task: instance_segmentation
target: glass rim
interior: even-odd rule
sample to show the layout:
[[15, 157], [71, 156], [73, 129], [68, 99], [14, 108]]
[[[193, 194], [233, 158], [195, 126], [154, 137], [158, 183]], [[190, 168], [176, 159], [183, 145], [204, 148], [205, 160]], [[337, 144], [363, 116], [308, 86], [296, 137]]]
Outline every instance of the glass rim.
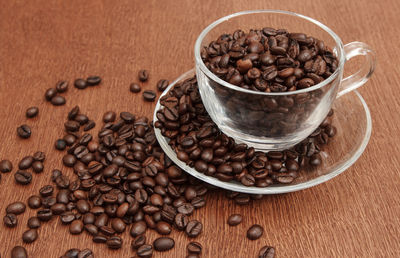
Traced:
[[[200, 34], [195, 42], [194, 51], [196, 65], [199, 65], [199, 69], [203, 72], [210, 78], [219, 84], [224, 86], [233, 90], [239, 91], [250, 94], [273, 96], [292, 95], [309, 92], [321, 88], [330, 83], [338, 76], [343, 68], [345, 60], [344, 49], [342, 41], [336, 33], [324, 24], [310, 17], [300, 14], [294, 12], [279, 10], [267, 9], [263, 10], [251, 10], [234, 13], [223, 17], [215, 21], [206, 27]], [[206, 66], [201, 57], [201, 45], [204, 38], [210, 31], [218, 25], [233, 18], [244, 15], [254, 14], [258, 14], [260, 13], [271, 13], [289, 15], [306, 20], [318, 26], [330, 35], [334, 40], [339, 50], [339, 64], [337, 69], [327, 78], [321, 82], [311, 87], [299, 90], [287, 92], [262, 92], [246, 89], [232, 84], [223, 80], [210, 71]]]

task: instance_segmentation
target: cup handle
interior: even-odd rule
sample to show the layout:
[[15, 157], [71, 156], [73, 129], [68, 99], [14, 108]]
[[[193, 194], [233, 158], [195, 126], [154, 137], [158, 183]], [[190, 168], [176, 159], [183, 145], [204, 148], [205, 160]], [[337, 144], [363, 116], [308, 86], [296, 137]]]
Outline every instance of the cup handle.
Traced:
[[375, 53], [368, 45], [362, 42], [351, 42], [344, 46], [345, 57], [347, 61], [356, 56], [362, 55], [366, 57], [366, 59], [359, 70], [353, 74], [343, 79], [341, 83], [339, 91], [337, 95], [337, 98], [343, 95], [352, 91], [366, 83], [374, 71], [376, 62], [376, 58]]

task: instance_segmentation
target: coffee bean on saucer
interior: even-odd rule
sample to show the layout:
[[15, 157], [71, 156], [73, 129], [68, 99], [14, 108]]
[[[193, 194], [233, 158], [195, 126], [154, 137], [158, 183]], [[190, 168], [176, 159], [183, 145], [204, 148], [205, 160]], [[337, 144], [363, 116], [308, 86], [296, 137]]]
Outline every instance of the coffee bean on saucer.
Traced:
[[67, 91], [68, 89], [69, 84], [68, 81], [58, 81], [56, 84], [56, 90], [58, 93], [62, 93]]
[[11, 258], [28, 258], [28, 256], [27, 252], [25, 248], [21, 246], [15, 246], [11, 251]]
[[18, 170], [14, 175], [14, 176], [16, 183], [23, 185], [27, 185], [31, 183], [32, 179], [32, 174], [30, 172], [21, 170]]
[[239, 214], [233, 214], [229, 216], [228, 221], [228, 225], [233, 226], [239, 225], [242, 221], [242, 216]]
[[96, 86], [100, 84], [102, 79], [100, 78], [102, 77], [96, 76], [89, 76], [86, 80], [87, 84], [90, 86]]
[[255, 224], [248, 229], [247, 234], [247, 238], [251, 240], [255, 240], [261, 237], [263, 233], [264, 229], [260, 226], [261, 225]]
[[39, 111], [38, 107], [31, 107], [27, 109], [26, 112], [26, 117], [28, 118], [32, 118], [38, 115]]
[[17, 129], [17, 133], [20, 138], [26, 139], [30, 137], [32, 132], [31, 133], [31, 129], [28, 125], [24, 124], [20, 126]]
[[265, 246], [260, 249], [258, 257], [261, 258], [274, 258], [275, 256], [275, 251], [274, 247], [269, 246]]
[[18, 223], [17, 216], [15, 214], [11, 213], [7, 213], [4, 217], [3, 219], [4, 225], [10, 228], [16, 227]]
[[158, 81], [157, 86], [158, 91], [163, 92], [169, 85], [169, 81], [165, 79], [162, 79]]
[[137, 93], [141, 91], [141, 88], [139, 84], [135, 83], [131, 83], [130, 86], [130, 91], [133, 93]]
[[150, 90], [145, 90], [143, 93], [143, 97], [145, 101], [152, 102], [154, 101], [156, 97], [156, 93], [154, 91]]
[[86, 80], [82, 79], [78, 78], [80, 79], [76, 79], [74, 82], [74, 84], [75, 88], [79, 89], [83, 89], [87, 88], [88, 85]]
[[65, 104], [66, 103], [66, 99], [62, 96], [58, 95], [51, 98], [51, 103], [55, 106], [60, 106]]
[[12, 161], [7, 160], [3, 160], [1, 161], [0, 162], [0, 172], [4, 173], [8, 173], [12, 171], [13, 167], [12, 163], [10, 162]]
[[138, 74], [138, 76], [139, 80], [143, 82], [147, 81], [149, 76], [149, 72], [148, 71], [143, 69], [144, 70], [140, 70]]

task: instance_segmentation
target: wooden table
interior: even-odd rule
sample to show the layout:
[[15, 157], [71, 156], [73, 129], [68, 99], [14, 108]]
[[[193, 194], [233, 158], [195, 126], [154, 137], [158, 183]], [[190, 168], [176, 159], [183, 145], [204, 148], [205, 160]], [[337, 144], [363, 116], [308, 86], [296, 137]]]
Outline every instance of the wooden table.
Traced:
[[[25, 187], [16, 185], [12, 174], [3, 174], [0, 186], [0, 216], [4, 217], [6, 204], [20, 200], [25, 201], [31, 195], [38, 192], [39, 187], [50, 182], [50, 171], [55, 168], [61, 168], [71, 176], [73, 172], [61, 166], [62, 153], [54, 151], [54, 141], [62, 135], [63, 122], [67, 111], [78, 103], [83, 111], [99, 123], [103, 112], [109, 110], [134, 112], [138, 115], [152, 115], [154, 103], [143, 103], [140, 94], [131, 94], [128, 89], [130, 83], [137, 80], [137, 73], [140, 68], [150, 69], [150, 82], [143, 84], [145, 88], [154, 89], [158, 78], [172, 79], [193, 67], [193, 46], [197, 36], [206, 25], [220, 17], [240, 10], [269, 8], [290, 10], [316, 18], [331, 27], [346, 42], [357, 40], [368, 43], [376, 50], [378, 61], [377, 69], [369, 82], [360, 90], [371, 110], [373, 121], [373, 133], [368, 147], [357, 163], [335, 179], [311, 189], [284, 195], [269, 196], [248, 206], [240, 207], [220, 195], [208, 196], [207, 207], [199, 210], [192, 216], [204, 222], [204, 232], [197, 240], [204, 245], [203, 257], [255, 257], [260, 247], [267, 244], [275, 246], [279, 257], [400, 257], [400, 189], [399, 185], [400, 101], [400, 51], [398, 46], [400, 31], [400, 2], [393, 0], [371, 1], [297, 1], [293, 0], [193, 1], [93, 1], [42, 1], [0, 1], [0, 159], [9, 158], [16, 168], [19, 159], [40, 149], [47, 154], [44, 173], [35, 176], [32, 183]], [[131, 238], [126, 234], [122, 251], [112, 251], [101, 245], [93, 243], [88, 235], [73, 236], [55, 219], [39, 229], [39, 238], [34, 244], [24, 244], [31, 257], [58, 257], [71, 247], [91, 248], [97, 257], [129, 257], [135, 254], [129, 249]], [[43, 100], [44, 91], [60, 79], [72, 80], [92, 74], [101, 75], [104, 79], [103, 86], [79, 91], [71, 86], [66, 95], [67, 105], [55, 108]], [[21, 236], [26, 227], [26, 220], [36, 212], [29, 209], [18, 217], [20, 226], [12, 230], [0, 225], [0, 257], [9, 257], [13, 245], [22, 244]], [[167, 254], [155, 253], [153, 257], [185, 257], [188, 240], [180, 231], [172, 234], [177, 246]], [[259, 241], [250, 241], [245, 238], [246, 229], [255, 222], [265, 226], [265, 235]], [[18, 139], [15, 128], [23, 122], [32, 125], [33, 135], [27, 140]], [[233, 228], [226, 225], [226, 218], [235, 211], [244, 215], [243, 225]], [[27, 121], [24, 115], [26, 108], [35, 105], [41, 109], [38, 118]], [[158, 235], [148, 231], [149, 240], [153, 240]]]

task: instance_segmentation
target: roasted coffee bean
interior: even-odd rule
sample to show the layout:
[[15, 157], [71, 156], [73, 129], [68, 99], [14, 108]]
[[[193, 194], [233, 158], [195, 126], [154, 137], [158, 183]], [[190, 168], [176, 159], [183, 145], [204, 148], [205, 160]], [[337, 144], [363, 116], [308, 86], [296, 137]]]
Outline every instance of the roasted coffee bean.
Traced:
[[146, 243], [146, 236], [144, 235], [140, 235], [136, 237], [135, 237], [133, 241], [132, 242], [131, 247], [136, 250], [137, 249]]
[[156, 230], [159, 234], [163, 235], [167, 235], [171, 233], [172, 230], [170, 224], [167, 223], [163, 221], [158, 221], [160, 222], [157, 222], [156, 226]]
[[80, 251], [79, 249], [73, 248], [68, 250], [67, 250], [64, 255], [65, 257], [62, 258], [77, 258]]
[[55, 203], [56, 205], [56, 198], [55, 198], [51, 196], [47, 197], [43, 197], [42, 200], [42, 206], [46, 208], [52, 208], [50, 207], [54, 205]]
[[261, 226], [257, 224], [253, 225], [247, 230], [247, 238], [251, 240], [255, 240], [261, 237], [263, 234], [264, 229]]
[[72, 221], [72, 222], [69, 227], [69, 232], [72, 234], [78, 234], [82, 233], [83, 229], [83, 225], [84, 226], [82, 221], [80, 220], [76, 220]]
[[83, 249], [85, 250], [80, 251], [77, 257], [78, 258], [94, 258], [94, 254], [93, 254], [92, 250], [88, 249]]
[[149, 76], [149, 72], [148, 71], [143, 69], [144, 70], [140, 70], [138, 74], [138, 79], [143, 82], [147, 81]]
[[32, 179], [32, 174], [30, 172], [26, 171], [18, 170], [14, 175], [14, 176], [16, 183], [23, 185], [27, 185], [31, 183]]
[[101, 77], [97, 76], [90, 76], [86, 79], [86, 84], [87, 82], [88, 86], [96, 86], [100, 84], [102, 80]]
[[51, 196], [52, 195], [54, 190], [53, 186], [49, 185], [46, 185], [42, 187], [39, 191], [40, 195], [43, 197]]
[[261, 258], [274, 258], [275, 256], [275, 251], [274, 247], [269, 246], [265, 246], [260, 249], [258, 257]]
[[63, 158], [63, 162], [65, 166], [69, 167], [73, 167], [77, 160], [75, 156], [71, 154], [66, 154]]
[[43, 163], [40, 161], [36, 161], [32, 163], [32, 170], [36, 173], [41, 173], [43, 171], [44, 167]]
[[68, 177], [64, 175], [60, 175], [62, 176], [58, 176], [55, 180], [55, 182], [58, 188], [63, 189], [65, 189], [69, 187], [70, 183], [70, 181]]
[[229, 216], [228, 221], [227, 220], [228, 225], [233, 226], [239, 225], [242, 221], [242, 216], [239, 214], [233, 214]]
[[17, 129], [17, 133], [20, 138], [26, 139], [30, 137], [32, 132], [31, 133], [31, 129], [28, 125], [24, 124], [20, 126]]
[[115, 218], [111, 221], [111, 225], [114, 230], [118, 233], [121, 233], [125, 231], [126, 225], [123, 221], [123, 220], [119, 218]]
[[197, 237], [202, 231], [203, 226], [202, 223], [196, 220], [191, 220], [193, 221], [188, 222], [187, 227], [186, 225], [185, 231], [188, 236], [192, 238]]
[[103, 118], [103, 122], [105, 123], [114, 122], [116, 117], [116, 113], [112, 111], [106, 111], [108, 112], [104, 113]]
[[17, 215], [21, 214], [26, 211], [26, 207], [25, 203], [21, 202], [16, 202], [9, 204], [6, 208], [6, 212], [9, 213], [11, 213]]
[[34, 153], [33, 156], [34, 161], [38, 161], [43, 162], [45, 160], [46, 156], [44, 152], [38, 151]]
[[56, 97], [57, 91], [55, 88], [50, 88], [46, 90], [45, 94], [45, 98], [47, 101], [51, 101], [51, 100], [55, 95]]
[[68, 144], [64, 141], [66, 140], [61, 139], [57, 139], [59, 140], [56, 140], [55, 144], [55, 148], [58, 150], [65, 150], [65, 149], [67, 145]]
[[28, 256], [27, 252], [25, 248], [21, 246], [15, 246], [11, 251], [11, 258], [28, 258]]
[[106, 242], [108, 238], [106, 236], [100, 235], [95, 235], [92, 240], [94, 241], [92, 242], [99, 243], [106, 243]]
[[66, 81], [60, 81], [56, 83], [56, 90], [58, 93], [62, 93], [67, 91], [68, 89], [69, 83]]
[[51, 219], [53, 216], [52, 211], [49, 209], [42, 209], [37, 211], [37, 218], [41, 221], [47, 221], [51, 220]]
[[145, 245], [140, 246], [137, 250], [137, 255], [140, 257], [144, 258], [148, 258], [152, 256], [153, 250], [152, 246], [150, 245], [145, 244]]
[[162, 79], [158, 81], [157, 85], [157, 89], [161, 92], [163, 92], [169, 85], [169, 81], [164, 79]]
[[4, 225], [10, 228], [16, 227], [18, 223], [17, 216], [15, 214], [11, 213], [7, 213], [3, 218]]
[[202, 245], [200, 243], [196, 242], [192, 241], [194, 242], [189, 242], [187, 245], [187, 249], [188, 253], [197, 254], [201, 254], [202, 250]]
[[96, 124], [95, 123], [93, 120], [88, 120], [87, 124], [85, 125], [83, 129], [85, 132], [90, 130], [94, 128]]
[[29, 207], [32, 209], [37, 209], [41, 207], [42, 203], [41, 199], [40, 197], [36, 195], [33, 195], [29, 197], [27, 202]]
[[39, 111], [38, 107], [31, 107], [27, 109], [26, 112], [26, 117], [28, 118], [32, 118], [38, 115]]
[[182, 214], [187, 215], [191, 215], [193, 213], [194, 209], [193, 205], [189, 203], [185, 203], [183, 204], [177, 208], [177, 211]]
[[147, 227], [146, 223], [143, 221], [139, 221], [134, 223], [133, 223], [131, 228], [130, 233], [132, 237], [135, 237], [142, 234], [146, 232]]
[[18, 165], [19, 169], [20, 169], [22, 170], [27, 169], [31, 167], [33, 162], [34, 162], [34, 160], [32, 156], [27, 156], [25, 157], [20, 161]]
[[56, 215], [59, 215], [65, 212], [67, 209], [66, 205], [63, 203], [55, 203], [57, 204], [53, 204], [50, 209], [51, 209], [52, 213]]
[[109, 238], [108, 238], [106, 243], [108, 247], [108, 248], [113, 249], [120, 249], [122, 246], [123, 240], [118, 236], [113, 236]]
[[0, 172], [4, 173], [8, 173], [12, 171], [13, 167], [12, 163], [10, 162], [12, 161], [7, 160], [3, 160], [1, 161], [0, 162]]
[[25, 231], [22, 236], [22, 239], [24, 243], [31, 243], [35, 241], [38, 237], [38, 234], [36, 229], [30, 229], [26, 231]]
[[40, 220], [36, 217], [31, 217], [28, 219], [27, 226], [31, 229], [36, 229], [40, 227], [41, 225], [41, 224]]
[[175, 242], [172, 238], [168, 237], [158, 237], [153, 243], [154, 249], [157, 251], [162, 252], [167, 251], [171, 249], [175, 246]]
[[79, 89], [83, 89], [87, 88], [88, 84], [87, 84], [86, 80], [82, 79], [76, 79], [74, 82], [74, 84], [75, 88]]
[[133, 93], [137, 93], [141, 91], [141, 88], [139, 84], [135, 83], [131, 83], [130, 86], [130, 91]]
[[175, 216], [175, 218], [174, 223], [175, 221], [175, 226], [180, 230], [184, 230], [186, 227], [189, 221], [188, 222], [188, 217], [186, 215], [179, 213]]
[[154, 91], [150, 90], [145, 90], [143, 93], [143, 98], [145, 101], [152, 102], [156, 99], [156, 93]]
[[75, 132], [79, 130], [80, 126], [80, 125], [77, 121], [69, 120], [68, 121], [64, 123], [64, 126], [67, 131], [71, 132]]
[[76, 122], [77, 122], [81, 125], [86, 125], [84, 124], [88, 123], [89, 119], [86, 115], [82, 114], [77, 114], [75, 118], [74, 118]]
[[55, 106], [60, 106], [65, 104], [66, 103], [66, 99], [62, 96], [58, 95], [51, 98], [51, 104], [53, 104]]

